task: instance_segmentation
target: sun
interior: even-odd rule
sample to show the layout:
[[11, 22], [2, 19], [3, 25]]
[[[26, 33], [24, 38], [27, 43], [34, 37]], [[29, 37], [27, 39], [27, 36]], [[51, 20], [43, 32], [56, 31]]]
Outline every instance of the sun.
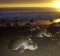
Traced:
[[60, 0], [55, 0], [53, 3], [53, 7], [58, 8], [56, 9], [60, 9]]
[[60, 2], [56, 2], [55, 6], [57, 7], [55, 8], [60, 8]]
[[60, 0], [54, 0], [52, 3], [52, 7], [55, 8], [56, 11], [59, 12], [60, 12]]

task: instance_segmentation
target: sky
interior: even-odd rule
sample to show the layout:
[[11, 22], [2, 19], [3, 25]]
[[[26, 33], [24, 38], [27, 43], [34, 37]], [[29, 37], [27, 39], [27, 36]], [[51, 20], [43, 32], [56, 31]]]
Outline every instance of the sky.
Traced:
[[60, 0], [0, 0], [0, 8], [13, 7], [51, 7], [60, 8], [59, 4], [60, 6]]
[[[60, 12], [60, 0], [0, 0], [0, 11], [0, 13], [2, 9], [1, 8], [15, 8], [20, 7], [18, 8], [22, 7], [26, 8], [24, 7], [32, 7], [30, 8], [34, 7], [38, 7], [41, 8], [42, 7], [47, 8], [45, 7], [50, 8], [55, 8], [56, 11]], [[5, 10], [6, 9], [4, 9], [4, 10]], [[49, 10], [49, 9], [48, 8], [48, 10]]]
[[32, 3], [49, 3], [53, 0], [0, 0], [0, 4], [4, 4], [15, 3], [16, 4], [17, 3], [21, 4]]
[[15, 8], [28, 7], [28, 8], [31, 7], [31, 8], [34, 7], [43, 8], [41, 7], [48, 8], [56, 8], [54, 9], [58, 12], [60, 12], [60, 0], [0, 0], [0, 8]]

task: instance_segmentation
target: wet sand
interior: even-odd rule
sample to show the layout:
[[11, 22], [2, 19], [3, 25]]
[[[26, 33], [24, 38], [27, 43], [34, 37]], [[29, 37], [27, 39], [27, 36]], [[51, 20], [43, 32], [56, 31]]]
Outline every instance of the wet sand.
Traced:
[[8, 49], [8, 44], [11, 39], [15, 37], [9, 37], [5, 36], [5, 37], [0, 36], [0, 56], [60, 56], [60, 39], [56, 40], [52, 40], [52, 38], [41, 38], [33, 37], [32, 40], [36, 42], [38, 46], [38, 49], [34, 51], [26, 50], [25, 51], [22, 55], [20, 52], [14, 52]]

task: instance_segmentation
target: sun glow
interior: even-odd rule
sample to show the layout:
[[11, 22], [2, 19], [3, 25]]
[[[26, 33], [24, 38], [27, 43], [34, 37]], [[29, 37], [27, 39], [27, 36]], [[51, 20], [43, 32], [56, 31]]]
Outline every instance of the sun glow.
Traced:
[[53, 8], [55, 8], [57, 12], [60, 12], [60, 0], [54, 0], [52, 3]]
[[60, 22], [60, 19], [55, 19], [57, 20], [52, 21], [56, 23]]
[[60, 0], [56, 0], [53, 4], [55, 5], [52, 5], [56, 8], [60, 8]]

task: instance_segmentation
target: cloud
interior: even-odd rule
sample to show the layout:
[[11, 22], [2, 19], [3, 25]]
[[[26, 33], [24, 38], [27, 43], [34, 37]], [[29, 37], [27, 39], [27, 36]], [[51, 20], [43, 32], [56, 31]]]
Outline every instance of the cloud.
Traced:
[[4, 4], [15, 3], [25, 4], [26, 3], [47, 3], [53, 1], [51, 0], [0, 0], [0, 4]]

